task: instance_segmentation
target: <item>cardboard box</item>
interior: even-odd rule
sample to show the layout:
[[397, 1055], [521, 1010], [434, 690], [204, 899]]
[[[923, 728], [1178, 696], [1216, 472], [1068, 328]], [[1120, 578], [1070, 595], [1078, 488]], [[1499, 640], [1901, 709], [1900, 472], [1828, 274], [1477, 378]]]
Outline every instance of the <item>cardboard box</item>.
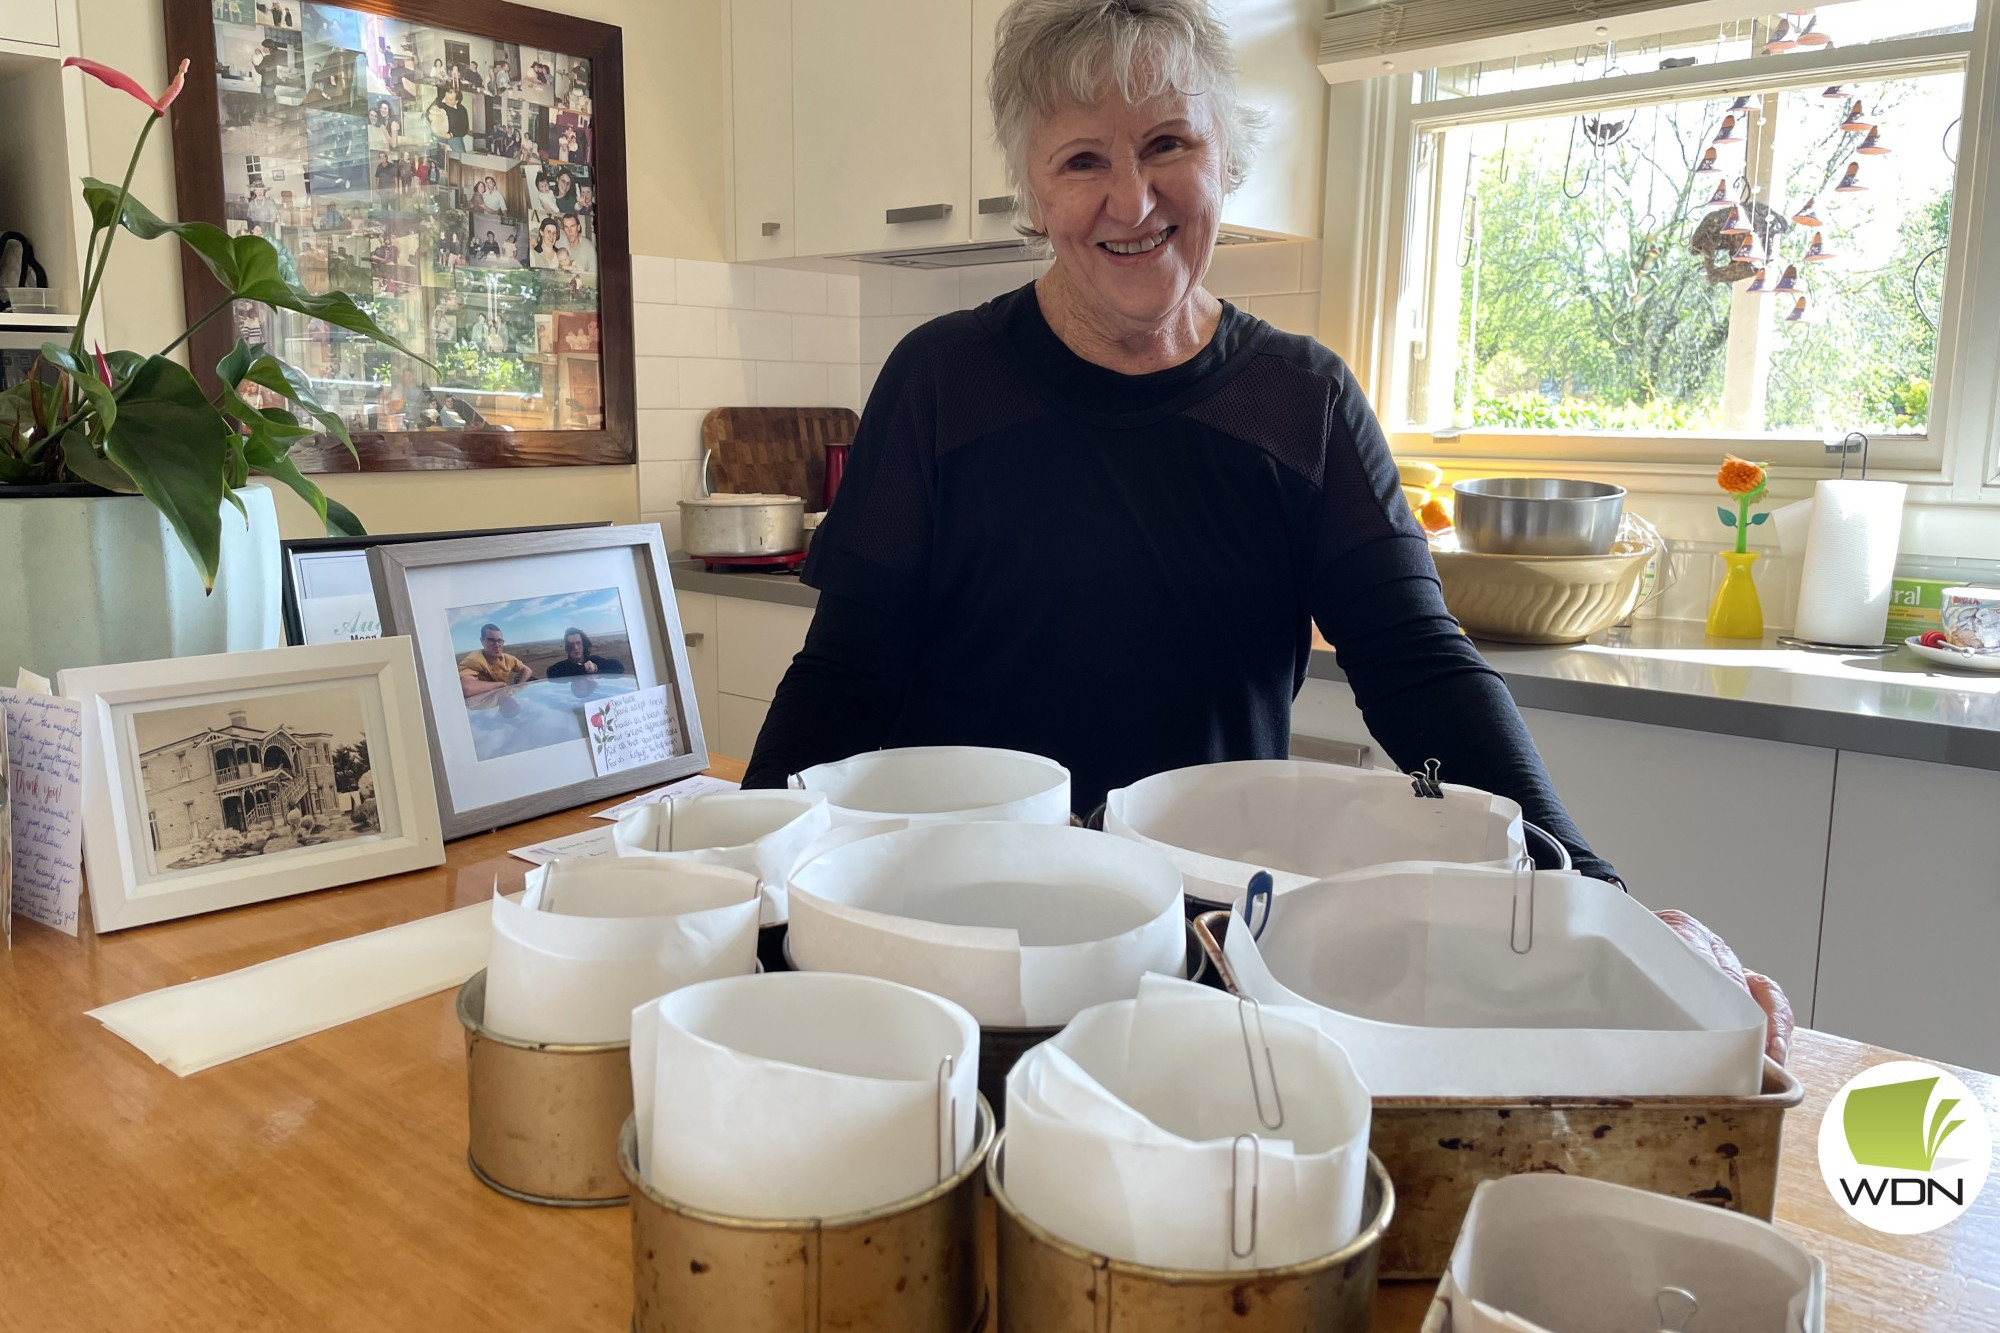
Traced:
[[1939, 628], [1942, 594], [1945, 589], [1964, 585], [1964, 580], [1895, 577], [1892, 582], [1885, 642], [1900, 643], [1908, 637]]

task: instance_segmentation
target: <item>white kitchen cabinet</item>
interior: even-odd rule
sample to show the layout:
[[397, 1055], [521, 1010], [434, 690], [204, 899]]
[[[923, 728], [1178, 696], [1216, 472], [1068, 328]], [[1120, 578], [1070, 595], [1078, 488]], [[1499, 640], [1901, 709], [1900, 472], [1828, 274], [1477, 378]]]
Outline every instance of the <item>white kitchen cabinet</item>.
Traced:
[[679, 612], [700, 717], [707, 747], [716, 750], [719, 713], [716, 650], [717, 640], [717, 595], [676, 591], [675, 598]]
[[792, 0], [794, 171], [798, 254], [815, 255], [934, 245], [966, 239], [970, 223], [971, 78], [971, 0]]
[[755, 743], [770, 705], [768, 700], [754, 699], [727, 693], [719, 695], [719, 721], [717, 739], [711, 743], [711, 751], [747, 761], [753, 755]]
[[1747, 967], [1770, 975], [1787, 991], [1801, 1023], [1812, 1023], [1820, 915], [1825, 885], [1834, 764], [1833, 751], [1720, 734], [1524, 708], [1525, 719], [1565, 806], [1591, 846], [1618, 869], [1634, 896], [1653, 909], [1678, 908], [1696, 917], [1729, 942]]
[[972, 134], [970, 147], [972, 215], [969, 219], [969, 239], [979, 242], [1003, 241], [1017, 238], [1012, 191], [1009, 185], [1004, 158], [994, 138], [994, 124], [986, 86], [996, 50], [996, 22], [1011, 0], [973, 0], [971, 25], [970, 114]]
[[2000, 773], [1841, 751], [1837, 770], [1814, 1026], [1923, 1057], [1987, 1069], [2000, 1068], [2000, 986], [1995, 980], [2000, 929]]
[[[728, 0], [730, 258], [742, 261], [830, 255], [1015, 239], [1005, 165], [993, 139], [986, 85], [995, 47], [994, 27], [1007, 0]], [[1321, 233], [1327, 89], [1315, 65], [1322, 0], [1217, 0], [1235, 41], [1240, 98], [1268, 113], [1270, 128], [1247, 183], [1224, 204], [1223, 223], [1228, 230], [1308, 237]]]
[[728, 26], [730, 213], [735, 258], [744, 261], [793, 257], [796, 252], [793, 161], [794, 131], [792, 0], [731, 0], [724, 13]]
[[720, 693], [768, 703], [796, 653], [802, 648], [813, 609], [730, 596], [717, 598], [718, 650], [718, 686]]

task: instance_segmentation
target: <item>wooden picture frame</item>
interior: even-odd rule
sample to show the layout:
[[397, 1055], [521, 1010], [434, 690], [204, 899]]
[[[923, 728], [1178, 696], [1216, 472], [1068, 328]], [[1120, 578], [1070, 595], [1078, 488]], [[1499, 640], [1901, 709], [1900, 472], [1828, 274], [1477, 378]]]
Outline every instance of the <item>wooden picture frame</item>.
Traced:
[[[701, 773], [709, 761], [661, 529], [657, 523], [375, 546], [367, 554], [384, 633], [409, 636], [413, 644], [445, 837], [455, 838]], [[671, 758], [604, 774], [595, 773], [587, 724], [589, 699], [667, 686]], [[616, 668], [590, 678], [550, 670], [543, 664], [559, 662], [570, 624], [590, 635]], [[529, 679], [461, 681], [467, 662], [478, 672], [487, 627], [502, 630], [497, 655], [519, 646]]]
[[[415, 542], [611, 526], [611, 519], [571, 523], [458, 531], [288, 539], [280, 541], [282, 616], [287, 643], [296, 646], [380, 636], [380, 618], [367, 565], [366, 551], [374, 546]], [[359, 563], [354, 579], [340, 578], [342, 585], [351, 582], [356, 598], [352, 611], [363, 612], [374, 622], [374, 633], [317, 634], [306, 624], [301, 605], [311, 597], [301, 595], [308, 566], [324, 558], [344, 555]], [[365, 592], [366, 608], [359, 602]]]
[[59, 674], [58, 692], [82, 705], [84, 760], [83, 845], [93, 923], [103, 932], [436, 866], [445, 857], [415, 665], [407, 639], [382, 639], [70, 669]]
[[[499, 315], [477, 337], [490, 339], [483, 348], [464, 342], [454, 347], [469, 366], [487, 352], [500, 359], [500, 370], [481, 369], [488, 386], [474, 389], [450, 381], [473, 374], [463, 367], [431, 373], [397, 354], [358, 348], [352, 353], [380, 376], [387, 363], [400, 378], [381, 394], [384, 406], [355, 404], [349, 418], [362, 471], [396, 471], [579, 465], [628, 465], [636, 462], [636, 402], [621, 28], [500, 0], [343, 0], [324, 6], [313, 0], [163, 0], [169, 66], [190, 60], [190, 78], [171, 111], [179, 217], [239, 229], [263, 223], [227, 216], [222, 77], [235, 68], [218, 51], [218, 29], [235, 42], [240, 28], [256, 29], [276, 46], [255, 48], [273, 56], [296, 50], [302, 76], [306, 49], [299, 39], [307, 11], [338, 11], [363, 16], [356, 31], [372, 31], [384, 22], [417, 27], [426, 42], [461, 48], [460, 34], [520, 52], [523, 69], [512, 71], [515, 96], [479, 92], [485, 84], [467, 84], [457, 101], [473, 96], [517, 147], [511, 153], [477, 153], [482, 164], [508, 157], [523, 168], [520, 181], [498, 166], [491, 170], [504, 194], [530, 200], [541, 186], [528, 184], [537, 165], [520, 157], [540, 142], [559, 155], [541, 162], [565, 175], [569, 164], [581, 169], [584, 186], [569, 186], [579, 228], [588, 224], [596, 274], [598, 382], [582, 395], [565, 394], [585, 366], [538, 353], [539, 323], [553, 320], [561, 307], [527, 306], [525, 296], [502, 294], [508, 322], [503, 336]], [[420, 349], [430, 347], [441, 320], [453, 320], [453, 338], [472, 338], [479, 314], [466, 315], [457, 302], [461, 275], [488, 277], [488, 291], [479, 299], [493, 304], [492, 284], [501, 277], [545, 293], [555, 261], [530, 263], [528, 235], [541, 239], [532, 204], [522, 201], [513, 234], [519, 266], [496, 254], [492, 269], [446, 267], [448, 282], [434, 281], [427, 244], [443, 253], [461, 230], [455, 220], [418, 219], [415, 235], [394, 218], [358, 231], [364, 243], [378, 239], [370, 282], [387, 283], [406, 323], [413, 307], [423, 306]], [[392, 141], [410, 143], [410, 152], [390, 151], [401, 162], [432, 148], [446, 170], [464, 166], [462, 142], [493, 146], [491, 123], [474, 135], [430, 140], [425, 116], [401, 96], [372, 91], [373, 68], [364, 55], [345, 75], [334, 69], [327, 89], [314, 85], [300, 96], [345, 97], [351, 85], [356, 103], [387, 96], [408, 110]], [[585, 61], [583, 112], [529, 100], [527, 52]], [[190, 362], [207, 388], [214, 389], [213, 367], [235, 342], [238, 320], [224, 316], [201, 327], [189, 340]], [[195, 253], [181, 248], [182, 286], [188, 321], [196, 321], [223, 300], [223, 290]], [[322, 435], [295, 446], [292, 458], [305, 473], [353, 470], [355, 461], [333, 436]], [[496, 406], [537, 397], [517, 387], [546, 359], [537, 393], [548, 402], [532, 414], [546, 426], [498, 421]], [[308, 190], [287, 202], [294, 224], [270, 229], [317, 237], [319, 216]], [[314, 251], [330, 276], [336, 265], [366, 262], [349, 251], [352, 231]], [[481, 244], [470, 222], [455, 265]], [[448, 172], [443, 187], [418, 179], [427, 197], [460, 185]], [[407, 75], [404, 61], [384, 46], [384, 68]], [[246, 313], [245, 333], [269, 337], [262, 320]], [[307, 255], [294, 256], [308, 285], [318, 288]], [[451, 311], [437, 309], [426, 293], [451, 292]], [[254, 185], [250, 196], [272, 209], [269, 185]], [[217, 22], [235, 6], [251, 23]], [[359, 180], [342, 183], [366, 198], [366, 169]], [[481, 176], [472, 197], [490, 198]], [[406, 427], [412, 419], [437, 423], [418, 430]], [[581, 419], [583, 428], [562, 428], [553, 423]], [[406, 189], [390, 167], [391, 189]], [[341, 374], [352, 385], [358, 376], [347, 366]], [[527, 118], [518, 126], [508, 120], [518, 110]], [[497, 220], [502, 237], [509, 237], [504, 215]], [[301, 207], [310, 226], [295, 226]], [[418, 80], [419, 95], [437, 85]], [[313, 175], [309, 152], [301, 175]], [[559, 75], [545, 85], [552, 90], [567, 76]], [[229, 89], [233, 99], [257, 95]], [[263, 95], [286, 86], [273, 80]], [[422, 228], [434, 225], [442, 241]], [[581, 192], [594, 196], [575, 206]], [[483, 215], [460, 209], [469, 220]], [[238, 154], [231, 161], [260, 160]]]

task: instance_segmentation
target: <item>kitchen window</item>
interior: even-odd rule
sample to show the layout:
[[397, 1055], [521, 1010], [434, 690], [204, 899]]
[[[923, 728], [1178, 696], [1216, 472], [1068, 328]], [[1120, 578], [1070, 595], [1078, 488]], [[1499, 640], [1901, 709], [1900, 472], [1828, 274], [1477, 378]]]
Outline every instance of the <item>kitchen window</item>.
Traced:
[[[1977, 254], [1984, 218], [1961, 216], [1984, 88], [1980, 64], [1992, 7], [1977, 0], [1861, 0], [1429, 71], [1401, 84], [1387, 122], [1402, 154], [1403, 218], [1375, 231], [1385, 270], [1400, 280], [1383, 298], [1373, 390], [1398, 449], [1425, 454], [1652, 463], [1709, 462], [1724, 449], [1783, 463], [1823, 465], [1826, 439], [1866, 430], [1876, 465], [1935, 473], [1941, 465], [1954, 350], [1995, 316], [1975, 295], [1995, 288], [2000, 253]], [[1965, 419], [1990, 427], [1991, 374], [1968, 375]]]

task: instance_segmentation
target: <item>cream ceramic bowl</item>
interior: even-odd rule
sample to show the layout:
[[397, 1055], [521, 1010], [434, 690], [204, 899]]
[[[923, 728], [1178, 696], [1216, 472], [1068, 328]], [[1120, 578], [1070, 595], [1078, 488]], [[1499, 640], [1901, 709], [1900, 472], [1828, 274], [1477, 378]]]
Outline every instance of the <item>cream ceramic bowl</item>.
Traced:
[[1644, 570], [1656, 548], [1650, 543], [1618, 543], [1609, 554], [1596, 556], [1516, 556], [1433, 549], [1446, 605], [1467, 632], [1477, 638], [1526, 644], [1559, 644], [1579, 642], [1619, 621], [1638, 604]]

